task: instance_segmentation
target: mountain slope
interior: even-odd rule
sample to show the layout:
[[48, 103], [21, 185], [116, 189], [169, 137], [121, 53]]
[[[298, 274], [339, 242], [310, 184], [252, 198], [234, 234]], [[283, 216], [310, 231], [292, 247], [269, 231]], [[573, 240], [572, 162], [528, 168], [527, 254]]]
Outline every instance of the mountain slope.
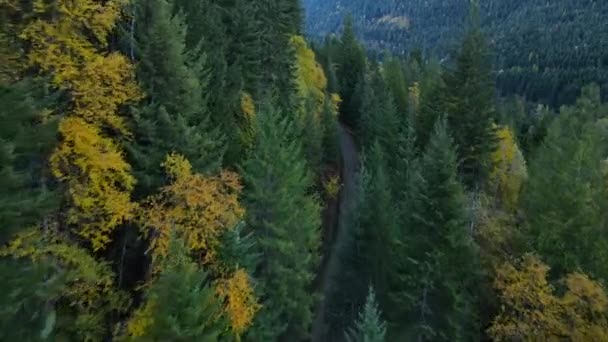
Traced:
[[[604, 99], [608, 97], [608, 0], [487, 0], [481, 2], [482, 24], [491, 41], [496, 59], [497, 79], [501, 90], [506, 93], [521, 93], [529, 99], [557, 105], [574, 101], [582, 85], [592, 82], [602, 84]], [[469, 4], [467, 0], [304, 0], [307, 16], [307, 30], [312, 37], [320, 38], [328, 34], [338, 32], [344, 15], [351, 12], [360, 30], [360, 36], [369, 48], [377, 50], [387, 49], [401, 55], [417, 48], [441, 58], [445, 57], [458, 41], [465, 25]]]

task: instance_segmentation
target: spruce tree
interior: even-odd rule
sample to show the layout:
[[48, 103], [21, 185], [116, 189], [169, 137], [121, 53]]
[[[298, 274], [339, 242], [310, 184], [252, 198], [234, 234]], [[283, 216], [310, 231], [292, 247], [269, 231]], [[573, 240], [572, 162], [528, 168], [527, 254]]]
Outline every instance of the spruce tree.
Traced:
[[0, 221], [2, 225], [0, 232], [0, 244], [6, 243], [11, 234], [27, 228], [49, 214], [59, 204], [55, 194], [49, 186], [50, 174], [45, 160], [50, 154], [56, 142], [56, 121], [45, 116], [44, 106], [51, 103], [54, 97], [47, 93], [41, 85], [31, 79], [9, 84], [0, 83], [0, 149]]
[[360, 313], [358, 318], [354, 325], [354, 327], [350, 328], [346, 334], [346, 340], [349, 342], [382, 342], [385, 340], [386, 330], [386, 325], [381, 317], [381, 313], [378, 307], [376, 300], [374, 289], [370, 286], [365, 304], [363, 309]]
[[360, 105], [359, 101], [366, 71], [366, 58], [364, 50], [355, 36], [352, 17], [348, 16], [345, 20], [342, 36], [340, 41], [336, 60], [337, 68], [336, 72], [341, 96], [343, 102], [340, 111], [341, 117], [344, 122], [351, 127], [356, 128], [358, 127], [360, 116]]
[[600, 104], [599, 87], [586, 88], [575, 106], [563, 108], [559, 116], [550, 126], [546, 138], [530, 163], [530, 175], [524, 196], [524, 205], [528, 223], [524, 231], [532, 247], [552, 269], [551, 273], [553, 280], [579, 269], [601, 279], [608, 280], [608, 257], [606, 253], [608, 242], [605, 234], [606, 210], [608, 203], [604, 193], [605, 175], [604, 157], [608, 147], [602, 135], [601, 122], [606, 120], [596, 121], [608, 114], [608, 106]]
[[[397, 140], [399, 125], [399, 119], [393, 97], [390, 90], [387, 86], [379, 70], [379, 66], [375, 65], [371, 67], [371, 72], [369, 78], [365, 83], [362, 99], [362, 105], [360, 109], [360, 122], [358, 127], [358, 131], [364, 146], [371, 147], [377, 140], [385, 153], [390, 153], [397, 145]], [[392, 169], [394, 166], [391, 159], [388, 166]]]
[[244, 196], [247, 213], [247, 223], [253, 233], [256, 244], [256, 252], [264, 256], [257, 268], [255, 275], [260, 282], [263, 308], [257, 316], [254, 324], [249, 333], [249, 338], [256, 340], [275, 340], [279, 336], [285, 336], [295, 340], [306, 337], [312, 320], [312, 306], [314, 302], [314, 295], [310, 293], [310, 287], [319, 257], [318, 253], [320, 245], [320, 210], [317, 198], [311, 194], [312, 178], [298, 140], [294, 138], [293, 124], [290, 117], [272, 108], [268, 108], [257, 115], [257, 142], [250, 156], [243, 166], [243, 173], [246, 186]]
[[218, 127], [226, 139], [226, 159], [227, 164], [233, 164], [240, 160], [242, 149], [238, 136], [239, 115], [242, 85], [242, 78], [238, 67], [233, 60], [228, 58], [229, 49], [234, 39], [228, 32], [228, 26], [225, 22], [226, 11], [213, 0], [173, 0], [175, 4], [174, 13], [183, 13], [186, 26], [186, 48], [191, 55], [204, 60], [206, 66], [199, 77], [201, 85], [209, 84], [204, 89], [211, 123], [214, 127]]
[[222, 307], [216, 296], [215, 289], [210, 286], [207, 276], [196, 263], [191, 260], [182, 241], [175, 237], [171, 239], [169, 255], [161, 267], [162, 271], [147, 290], [145, 294], [146, 302], [129, 325], [128, 330], [133, 333], [137, 328], [138, 324], [143, 324], [150, 319], [152, 323], [143, 330], [143, 334], [139, 334], [129, 340], [138, 341], [217, 341], [220, 335], [227, 327], [225, 319], [222, 315]]
[[[377, 142], [372, 145], [365, 162], [370, 172], [370, 177], [366, 185], [365, 194], [365, 204], [362, 208], [362, 231], [364, 244], [364, 254], [366, 261], [366, 267], [370, 274], [370, 281], [383, 298], [386, 293], [390, 263], [390, 246], [393, 240], [397, 225], [398, 215], [392, 195], [390, 178], [385, 155], [380, 144]], [[384, 302], [382, 297], [380, 303]]]
[[141, 190], [146, 194], [158, 187], [163, 181], [161, 164], [168, 153], [176, 152], [185, 156], [197, 171], [212, 171], [220, 165], [223, 151], [222, 140], [217, 129], [210, 126], [210, 116], [206, 93], [208, 86], [201, 77], [207, 68], [202, 58], [186, 48], [187, 30], [182, 12], [173, 13], [173, 5], [167, 0], [141, 0], [136, 3], [136, 14], [139, 22], [135, 34], [137, 49], [138, 66], [137, 75], [146, 98], [141, 105], [134, 109], [134, 141], [129, 147]]
[[402, 263], [401, 274], [394, 277], [399, 283], [392, 283], [391, 301], [392, 324], [395, 324], [395, 334], [401, 338], [429, 340], [465, 340], [474, 339], [476, 335], [473, 287], [477, 278], [475, 248], [466, 224], [465, 199], [463, 190], [457, 179], [456, 155], [444, 121], [439, 120], [428, 146], [420, 162], [421, 178], [412, 195], [413, 201], [407, 227], [401, 233], [406, 241], [402, 248], [404, 252], [399, 259]]
[[457, 149], [460, 171], [466, 186], [474, 188], [483, 182], [491, 165], [489, 165], [490, 155], [495, 149], [497, 143], [492, 123], [494, 115], [495, 85], [492, 76], [492, 67], [485, 37], [479, 26], [478, 9], [477, 4], [473, 1], [470, 27], [455, 58], [455, 68], [445, 74], [445, 102], [448, 121]]

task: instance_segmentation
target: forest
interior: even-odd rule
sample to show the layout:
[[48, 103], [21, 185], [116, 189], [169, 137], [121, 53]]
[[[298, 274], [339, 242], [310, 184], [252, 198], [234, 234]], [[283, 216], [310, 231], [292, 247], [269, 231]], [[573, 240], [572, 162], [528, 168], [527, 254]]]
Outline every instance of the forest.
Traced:
[[[605, 102], [608, 97], [608, 2], [600, 0], [561, 0], [541, 1], [519, 0], [480, 0], [481, 24], [487, 36], [495, 64], [495, 76], [499, 92], [504, 95], [520, 94], [531, 101], [544, 103], [555, 107], [575, 103], [582, 88], [590, 83], [596, 83], [602, 87], [602, 97]], [[469, 0], [384, 0], [380, 1], [358, 0], [303, 0], [308, 14], [306, 22], [307, 31], [314, 40], [322, 40], [326, 35], [340, 33], [343, 16], [351, 14], [357, 26], [356, 32], [371, 52], [379, 54], [389, 51], [397, 55], [406, 55], [418, 50], [448, 61], [457, 49], [465, 28], [462, 24], [468, 15]]]
[[[375, 46], [360, 38], [361, 22], [353, 15], [340, 18], [339, 31], [321, 38], [306, 36], [305, 26], [311, 1], [275, 0], [0, 0], [0, 337], [0, 341], [357, 341], [608, 341], [608, 109], [601, 84], [574, 74], [560, 73], [576, 96], [553, 93], [555, 102], [501, 90], [496, 45], [487, 29], [487, 6], [473, 1], [452, 18], [463, 30], [448, 55], [407, 46], [407, 51], [374, 53]], [[562, 54], [559, 46], [551, 62], [565, 67], [586, 63], [586, 56]], [[598, 14], [602, 3], [589, 0], [582, 8]], [[564, 15], [575, 18], [582, 12], [564, 6]], [[499, 9], [516, 13], [523, 1]]]

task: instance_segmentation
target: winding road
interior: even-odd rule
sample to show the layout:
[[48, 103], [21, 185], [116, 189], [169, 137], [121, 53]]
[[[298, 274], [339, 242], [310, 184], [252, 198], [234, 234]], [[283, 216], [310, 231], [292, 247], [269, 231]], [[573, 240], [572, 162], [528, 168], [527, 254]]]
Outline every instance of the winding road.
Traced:
[[337, 230], [331, 249], [324, 267], [321, 271], [321, 278], [319, 288], [320, 293], [322, 297], [316, 309], [312, 329], [311, 341], [316, 342], [321, 342], [326, 340], [327, 329], [325, 316], [327, 307], [327, 303], [325, 299], [331, 294], [332, 279], [338, 274], [340, 265], [339, 258], [338, 247], [342, 241], [348, 237], [348, 229], [346, 217], [353, 206], [357, 190], [356, 177], [359, 167], [359, 153], [351, 132], [341, 124], [338, 129], [340, 143], [341, 159], [341, 172], [342, 186], [339, 197], [339, 207]]

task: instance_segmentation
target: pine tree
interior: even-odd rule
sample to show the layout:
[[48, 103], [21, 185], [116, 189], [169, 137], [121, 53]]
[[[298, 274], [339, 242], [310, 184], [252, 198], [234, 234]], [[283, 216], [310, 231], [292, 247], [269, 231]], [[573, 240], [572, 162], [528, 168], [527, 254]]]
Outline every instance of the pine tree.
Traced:
[[532, 247], [552, 269], [552, 279], [580, 269], [585, 272], [601, 279], [608, 279], [608, 257], [605, 252], [608, 245], [608, 241], [605, 236], [606, 205], [608, 205], [604, 194], [605, 170], [602, 162], [606, 149], [606, 145], [601, 136], [598, 119], [607, 115], [608, 107], [600, 103], [599, 90], [595, 88], [586, 88], [576, 106], [563, 108], [559, 116], [550, 126], [546, 138], [530, 163], [530, 175], [524, 198], [524, 205], [528, 220], [525, 233]]
[[177, 238], [171, 238], [170, 253], [161, 267], [162, 271], [146, 291], [145, 296], [146, 301], [142, 308], [138, 309], [127, 325], [128, 341], [165, 341], [169, 340], [178, 341], [217, 341], [227, 324], [222, 313], [222, 306], [216, 295], [215, 291], [208, 283], [207, 276], [196, 263], [190, 260], [183, 242]]
[[[370, 274], [370, 280], [381, 296], [385, 295], [387, 286], [390, 263], [390, 246], [395, 236], [398, 216], [391, 189], [390, 176], [386, 162], [385, 155], [380, 144], [377, 142], [372, 145], [365, 163], [370, 171], [370, 178], [366, 185], [365, 194], [365, 204], [362, 210], [362, 230], [364, 245], [364, 256], [366, 260], [366, 266]], [[384, 303], [383, 296], [380, 303]]]
[[353, 327], [346, 334], [346, 338], [348, 342], [382, 342], [385, 340], [386, 330], [386, 323], [382, 320], [380, 311], [376, 302], [375, 293], [373, 287], [370, 286], [365, 305]]
[[393, 278], [401, 282], [393, 285], [391, 313], [393, 318], [392, 323], [397, 324], [395, 333], [402, 338], [429, 340], [449, 340], [472, 339], [476, 336], [473, 289], [476, 278], [476, 257], [475, 248], [466, 226], [465, 213], [465, 200], [463, 190], [457, 179], [456, 155], [444, 121], [440, 119], [437, 123], [429, 144], [420, 162], [420, 184], [415, 187], [417, 193], [411, 194], [413, 201], [409, 219], [405, 221], [408, 225], [401, 234], [408, 241], [415, 241], [415, 243], [406, 243], [400, 247], [406, 250], [400, 259], [408, 264], [399, 270], [405, 273]]
[[0, 83], [0, 119], [3, 123], [0, 127], [0, 191], [0, 220], [3, 224], [0, 234], [0, 244], [5, 243], [10, 235], [35, 223], [55, 209], [57, 205], [56, 194], [48, 187], [48, 183], [45, 179], [50, 177], [45, 160], [51, 154], [51, 150], [56, 143], [56, 120], [45, 117], [46, 113], [42, 106], [45, 103], [40, 103], [43, 97], [54, 98], [42, 90], [40, 85], [30, 80], [17, 82], [9, 85]]
[[141, 192], [148, 193], [162, 184], [162, 170], [160, 165], [168, 153], [175, 152], [182, 154], [190, 161], [196, 171], [212, 171], [220, 165], [223, 151], [222, 140], [218, 131], [210, 126], [210, 116], [206, 90], [209, 86], [201, 76], [208, 68], [201, 56], [196, 55], [195, 50], [189, 51], [186, 44], [187, 32], [182, 11], [173, 14], [173, 5], [167, 0], [157, 0], [145, 1], [141, 0], [137, 4], [136, 14], [139, 23], [135, 33], [139, 61], [137, 75], [147, 98], [134, 112], [134, 125], [135, 141], [129, 146]]
[[225, 16], [231, 16], [232, 12], [224, 9], [214, 0], [175, 0], [175, 13], [183, 12], [186, 26], [186, 49], [191, 55], [204, 60], [206, 66], [199, 78], [202, 85], [208, 85], [204, 90], [211, 123], [213, 127], [219, 127], [222, 133], [227, 138], [225, 163], [232, 165], [240, 161], [243, 149], [238, 136], [239, 130], [238, 128], [243, 119], [240, 115], [240, 102], [242, 87], [242, 79], [238, 65], [228, 54], [231, 45], [236, 38], [229, 35], [227, 20], [234, 20]]
[[[377, 65], [372, 65], [369, 79], [364, 84], [364, 88], [360, 110], [360, 119], [358, 131], [364, 146], [371, 147], [377, 140], [385, 153], [390, 153], [397, 145], [397, 136], [400, 125], [397, 111], [391, 91], [387, 86], [379, 70]], [[388, 167], [393, 169], [395, 165], [393, 164], [392, 159], [388, 161]]]
[[318, 261], [318, 252], [320, 245], [320, 208], [317, 200], [310, 192], [312, 179], [298, 141], [293, 138], [293, 124], [289, 118], [276, 110], [269, 108], [259, 113], [257, 117], [257, 141], [254, 149], [243, 167], [244, 178], [246, 187], [244, 196], [247, 213], [247, 222], [254, 235], [257, 253], [264, 256], [257, 268], [256, 277], [260, 282], [263, 307], [250, 331], [250, 338], [257, 340], [274, 340], [281, 335], [296, 339], [306, 337], [312, 320], [311, 313], [314, 295], [310, 293], [310, 286], [314, 276], [314, 270]]
[[494, 112], [495, 85], [491, 74], [492, 70], [491, 61], [488, 54], [486, 40], [479, 26], [478, 9], [474, 1], [472, 4], [471, 25], [467, 33], [455, 59], [455, 69], [445, 74], [445, 101], [448, 122], [457, 148], [460, 171], [466, 186], [474, 188], [485, 180], [490, 167], [490, 154], [496, 149], [496, 138], [492, 123]]
[[360, 104], [358, 103], [361, 93], [357, 93], [357, 87], [362, 87], [366, 70], [366, 61], [365, 52], [355, 36], [352, 17], [348, 16], [345, 20], [344, 27], [335, 62], [337, 66], [336, 72], [340, 91], [340, 95], [343, 101], [340, 112], [342, 120], [351, 127], [358, 128], [360, 116]]

